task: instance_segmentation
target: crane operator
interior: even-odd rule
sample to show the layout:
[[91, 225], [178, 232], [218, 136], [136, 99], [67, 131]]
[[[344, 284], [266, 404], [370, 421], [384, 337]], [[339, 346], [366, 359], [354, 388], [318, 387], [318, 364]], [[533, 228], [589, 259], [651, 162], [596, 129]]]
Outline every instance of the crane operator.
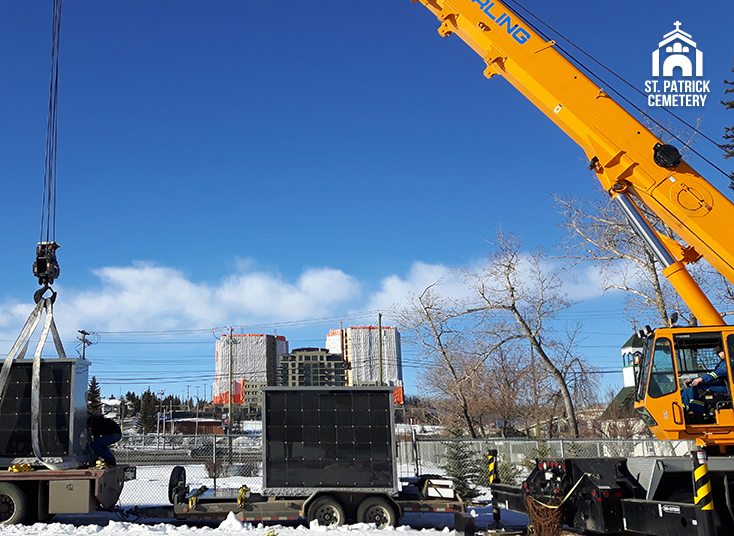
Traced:
[[681, 393], [682, 401], [685, 410], [689, 416], [696, 414], [700, 415], [704, 413], [705, 407], [703, 402], [700, 398], [702, 392], [707, 391], [717, 393], [727, 393], [727, 388], [725, 384], [727, 377], [727, 367], [725, 357], [725, 353], [721, 345], [717, 345], [714, 350], [720, 361], [714, 370], [692, 380], [689, 379], [685, 381], [687, 388]]

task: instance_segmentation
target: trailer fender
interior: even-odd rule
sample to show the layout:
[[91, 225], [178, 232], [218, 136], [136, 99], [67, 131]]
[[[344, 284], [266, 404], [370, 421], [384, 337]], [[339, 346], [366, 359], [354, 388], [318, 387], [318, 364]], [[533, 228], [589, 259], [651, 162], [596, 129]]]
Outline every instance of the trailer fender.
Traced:
[[94, 480], [94, 496], [101, 508], [106, 509], [112, 508], [118, 501], [124, 485], [126, 466], [115, 466], [106, 469], [96, 476]]

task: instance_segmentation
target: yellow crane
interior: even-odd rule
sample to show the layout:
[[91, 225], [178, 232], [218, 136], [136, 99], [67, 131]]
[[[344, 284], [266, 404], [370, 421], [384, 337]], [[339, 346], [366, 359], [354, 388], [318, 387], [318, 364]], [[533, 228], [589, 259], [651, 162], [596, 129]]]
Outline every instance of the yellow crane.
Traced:
[[[651, 461], [649, 485], [642, 486], [628, 466], [627, 458], [540, 460], [521, 487], [492, 483], [494, 506], [527, 512], [526, 498], [539, 497], [543, 501], [567, 496], [565, 523], [571, 526], [600, 533], [689, 534], [734, 534], [734, 518], [730, 486], [734, 479], [734, 414], [732, 407], [732, 358], [734, 354], [734, 327], [729, 327], [685, 267], [703, 257], [729, 281], [734, 282], [734, 205], [681, 158], [679, 150], [659, 139], [560, 52], [554, 40], [546, 40], [508, 6], [497, 0], [413, 0], [421, 3], [438, 17], [440, 36], [457, 35], [485, 60], [485, 77], [503, 76], [580, 146], [588, 157], [589, 167], [653, 253], [665, 275], [699, 321], [701, 326], [647, 329], [641, 334], [646, 343], [639, 367], [635, 409], [658, 439], [695, 439], [700, 448], [693, 457]], [[679, 235], [683, 244], [659, 234], [639, 209], [643, 205]], [[701, 377], [715, 382], [717, 388], [698, 391]], [[691, 395], [700, 406], [691, 411]], [[708, 455], [716, 455], [709, 471]]]

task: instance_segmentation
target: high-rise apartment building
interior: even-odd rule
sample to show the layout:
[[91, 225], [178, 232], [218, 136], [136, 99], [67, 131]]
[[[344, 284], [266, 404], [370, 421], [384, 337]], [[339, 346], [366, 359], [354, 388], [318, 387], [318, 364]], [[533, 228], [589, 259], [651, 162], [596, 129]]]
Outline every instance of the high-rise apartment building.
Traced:
[[346, 364], [341, 354], [331, 353], [323, 348], [302, 348], [295, 350], [289, 354], [280, 354], [280, 365], [277, 372], [276, 379], [277, 385], [294, 387], [309, 386], [346, 386]]

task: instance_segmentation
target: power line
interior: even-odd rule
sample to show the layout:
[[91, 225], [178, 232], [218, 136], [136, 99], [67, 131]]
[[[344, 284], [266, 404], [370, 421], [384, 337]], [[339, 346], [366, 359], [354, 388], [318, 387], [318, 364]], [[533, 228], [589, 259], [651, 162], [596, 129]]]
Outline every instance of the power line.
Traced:
[[184, 334], [198, 334], [209, 333], [213, 334], [226, 331], [231, 327], [234, 329], [242, 331], [285, 327], [292, 326], [308, 325], [332, 322], [337, 322], [341, 320], [353, 320], [376, 315], [380, 312], [376, 310], [366, 311], [348, 313], [329, 317], [313, 318], [255, 324], [248, 324], [207, 328], [184, 330], [153, 330], [131, 331], [95, 331], [101, 335], [161, 335]]
[[[613, 86], [558, 44], [557, 48], [574, 63], [616, 94], [621, 99], [672, 137], [681, 143], [705, 162], [728, 178], [729, 174], [690, 146], [676, 134], [657, 121], [629, 99]], [[621, 76], [585, 51], [515, 0], [508, 0], [527, 13], [567, 43], [640, 95], [646, 96], [644, 92], [634, 86]], [[666, 107], [659, 107], [665, 112], [719, 149], [721, 146], [695, 127]], [[527, 24], [543, 37], [550, 40], [538, 27], [520, 15]]]

